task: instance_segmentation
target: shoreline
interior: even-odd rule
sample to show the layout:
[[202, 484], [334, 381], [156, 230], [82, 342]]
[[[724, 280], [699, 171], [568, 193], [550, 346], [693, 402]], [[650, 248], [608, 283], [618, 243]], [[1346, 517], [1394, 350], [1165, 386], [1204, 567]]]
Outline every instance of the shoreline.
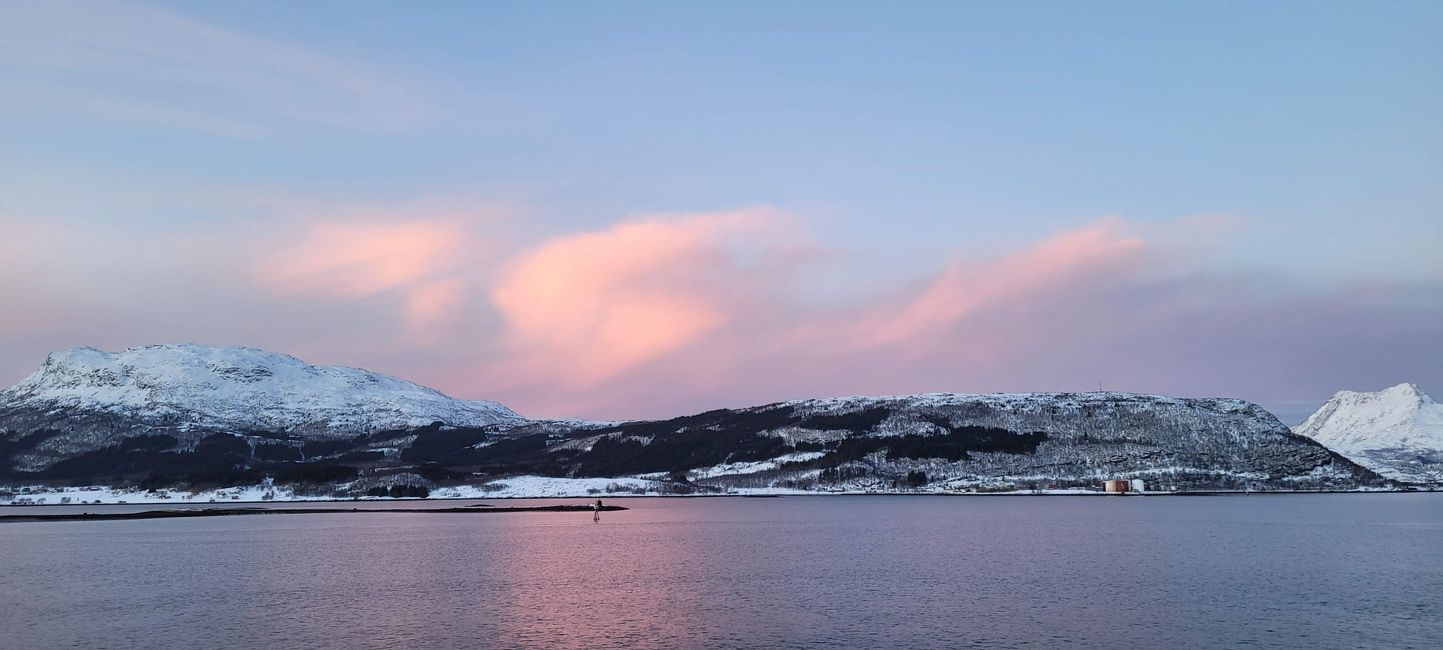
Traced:
[[622, 506], [611, 506], [569, 505], [498, 507], [486, 505], [476, 505], [456, 508], [390, 508], [386, 509], [336, 508], [209, 508], [148, 510], [137, 512], [105, 513], [10, 514], [0, 516], [0, 524], [11, 523], [57, 521], [101, 521], [217, 517], [257, 515], [333, 514], [392, 513], [416, 514], [420, 513], [443, 514], [486, 514], [528, 512], [609, 512], [629, 510]]
[[[856, 496], [869, 497], [1191, 497], [1210, 496], [1263, 496], [1329, 494], [1400, 494], [1439, 493], [1443, 490], [1414, 489], [1310, 490], [1284, 490], [1262, 491], [1222, 490], [1157, 491], [1117, 493], [1087, 490], [1030, 490], [987, 492], [905, 492], [849, 491], [826, 492], [804, 491], [707, 494], [582, 494], [560, 495], [454, 496], [414, 498], [364, 497], [345, 499], [323, 497], [277, 498], [266, 500], [193, 500], [165, 498], [159, 500], [55, 503], [49, 501], [37, 503], [0, 503], [0, 512], [8, 509], [51, 508], [138, 506], [210, 506], [214, 509], [233, 509], [237, 506], [266, 506], [286, 504], [378, 504], [412, 502], [438, 503], [479, 500], [497, 501], [587, 499], [603, 498], [607, 500], [642, 499], [755, 498]], [[492, 512], [517, 511], [540, 511], [579, 508], [589, 510], [590, 506], [557, 506], [509, 506], [502, 508], [480, 509]], [[462, 508], [390, 508], [361, 510], [375, 512], [420, 512], [477, 511], [475, 505]], [[27, 494], [20, 498], [44, 497], [44, 492]], [[326, 508], [306, 508], [310, 512], [328, 511]], [[349, 513], [356, 509], [333, 509]], [[1, 519], [20, 515], [0, 515]]]

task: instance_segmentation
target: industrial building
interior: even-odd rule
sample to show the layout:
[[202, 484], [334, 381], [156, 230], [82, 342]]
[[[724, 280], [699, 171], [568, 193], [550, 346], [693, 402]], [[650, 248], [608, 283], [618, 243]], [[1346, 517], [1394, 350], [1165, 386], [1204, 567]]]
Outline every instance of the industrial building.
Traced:
[[1103, 481], [1103, 488], [1106, 493], [1113, 494], [1124, 494], [1131, 493], [1140, 494], [1145, 491], [1145, 482], [1141, 479], [1111, 479]]

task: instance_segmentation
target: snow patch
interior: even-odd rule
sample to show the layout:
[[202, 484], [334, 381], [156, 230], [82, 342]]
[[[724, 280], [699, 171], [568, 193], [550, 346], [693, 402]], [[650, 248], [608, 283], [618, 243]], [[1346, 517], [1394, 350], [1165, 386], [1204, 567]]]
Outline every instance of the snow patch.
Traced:
[[688, 478], [695, 480], [707, 479], [721, 476], [753, 474], [759, 472], [778, 469], [784, 464], [794, 462], [804, 462], [818, 459], [824, 456], [826, 452], [798, 452], [780, 456], [767, 460], [726, 463], [704, 468], [695, 469], [688, 472]]

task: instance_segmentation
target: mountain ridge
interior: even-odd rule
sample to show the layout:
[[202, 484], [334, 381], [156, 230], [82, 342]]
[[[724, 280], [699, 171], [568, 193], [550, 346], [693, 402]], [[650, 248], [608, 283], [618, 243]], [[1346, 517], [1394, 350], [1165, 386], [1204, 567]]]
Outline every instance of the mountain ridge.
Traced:
[[121, 421], [130, 434], [162, 433], [184, 439], [198, 438], [209, 432], [293, 432], [313, 438], [341, 438], [383, 430], [424, 426], [437, 421], [456, 426], [486, 426], [523, 418], [496, 402], [458, 400], [433, 389], [387, 375], [350, 367], [310, 365], [295, 357], [248, 347], [173, 344], [134, 347], [114, 354], [83, 346], [49, 354], [40, 368], [10, 388], [0, 391], [0, 427], [35, 429], [66, 428], [77, 433], [77, 448], [84, 448], [86, 438], [107, 438]]
[[1358, 463], [1393, 479], [1415, 482], [1436, 482], [1443, 477], [1443, 405], [1436, 402], [1416, 384], [1406, 382], [1377, 391], [1340, 391], [1293, 430], [1317, 441]]
[[356, 369], [316, 366], [259, 349], [182, 346], [147, 346], [115, 354], [80, 348], [53, 355], [38, 372], [0, 394], [0, 480], [121, 483], [165, 487], [257, 483], [265, 478], [340, 497], [398, 484], [432, 487], [491, 484], [519, 474], [574, 480], [626, 476], [676, 491], [725, 492], [754, 489], [826, 491], [954, 491], [1095, 486], [1103, 478], [1138, 478], [1169, 489], [1346, 489], [1386, 485], [1380, 477], [1291, 430], [1258, 405], [1232, 398], [1187, 398], [1125, 393], [953, 393], [798, 400], [656, 420], [605, 422], [527, 419], [494, 402], [466, 402], [400, 379]]

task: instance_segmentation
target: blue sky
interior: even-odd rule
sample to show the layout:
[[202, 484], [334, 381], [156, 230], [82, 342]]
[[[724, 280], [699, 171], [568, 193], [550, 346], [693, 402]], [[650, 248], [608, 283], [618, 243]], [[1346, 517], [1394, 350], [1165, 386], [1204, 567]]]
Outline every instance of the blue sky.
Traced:
[[[1406, 317], [1421, 334], [1437, 311], [1443, 270], [1443, 5], [1429, 2], [985, 3], [175, 3], [68, 4], [17, 2], [0, 7], [0, 225], [29, 232], [46, 223], [47, 259], [113, 243], [183, 234], [218, 241], [228, 254], [199, 260], [149, 254], [143, 275], [121, 256], [70, 275], [32, 258], [11, 263], [6, 298], [30, 311], [96, 315], [122, 327], [57, 329], [43, 322], [0, 329], [0, 381], [16, 380], [54, 346], [158, 343], [164, 338], [274, 345], [327, 361], [376, 365], [457, 392], [529, 402], [530, 391], [465, 370], [514, 362], [523, 351], [499, 344], [464, 355], [467, 367], [442, 367], [439, 351], [476, 338], [554, 340], [519, 327], [495, 296], [525, 256], [587, 233], [610, 233], [636, 220], [680, 220], [761, 208], [788, 221], [788, 235], [724, 249], [742, 265], [778, 251], [812, 251], [763, 308], [776, 321], [810, 323], [816, 309], [868, 309], [924, 294], [944, 269], [1008, 258], [1113, 217], [1165, 261], [1118, 289], [1134, 306], [1168, 285], [1191, 287], [1148, 307], [1184, 302], [1214, 314], [1243, 308], [1207, 288], [1238, 282], [1257, 295], [1250, 305], [1314, 300], [1355, 316], [1359, 334]], [[148, 301], [174, 321], [189, 313], [146, 287], [205, 269], [209, 283], [167, 293], [230, 291], [264, 315], [284, 309], [243, 281], [256, 275], [244, 262], [338, 222], [383, 227], [460, 218], [476, 244], [472, 263], [417, 275], [426, 285], [466, 276], [455, 300], [466, 314], [423, 346], [399, 329], [365, 335], [409, 341], [382, 352], [362, 340], [336, 347], [325, 336], [363, 312], [381, 320], [421, 289], [398, 285], [307, 311], [307, 325], [254, 337], [216, 324], [159, 325], [125, 306]], [[1352, 384], [1342, 366], [1315, 380], [1291, 382], [1279, 358], [1268, 386], [1238, 386], [1256, 400], [1306, 401], [1391, 378], [1440, 383], [1436, 342], [1420, 358], [1374, 349], [1369, 358], [1400, 358]], [[685, 366], [689, 349], [748, 332], [709, 281], [684, 289], [728, 316], [624, 370], [641, 373], [668, 359]], [[990, 383], [983, 369], [928, 381], [854, 385], [860, 391], [1066, 385], [1039, 364], [1034, 373]], [[810, 376], [793, 383], [729, 396], [704, 386], [665, 399], [658, 409], [806, 393]], [[627, 416], [646, 390], [584, 408]], [[1156, 386], [1157, 390], [1227, 392], [1221, 379]], [[1121, 370], [1123, 387], [1142, 390], [1160, 382]], [[1335, 307], [1361, 293], [1388, 297], [1379, 305]], [[1316, 322], [1318, 341], [1301, 356], [1321, 354], [1329, 325]], [[400, 253], [381, 251], [359, 264], [384, 265]], [[1214, 224], [1201, 234], [1176, 227], [1200, 219]], [[278, 239], [256, 242], [238, 234], [273, 230]], [[722, 284], [728, 295], [773, 291]], [[1258, 345], [1287, 345], [1281, 331]]]

